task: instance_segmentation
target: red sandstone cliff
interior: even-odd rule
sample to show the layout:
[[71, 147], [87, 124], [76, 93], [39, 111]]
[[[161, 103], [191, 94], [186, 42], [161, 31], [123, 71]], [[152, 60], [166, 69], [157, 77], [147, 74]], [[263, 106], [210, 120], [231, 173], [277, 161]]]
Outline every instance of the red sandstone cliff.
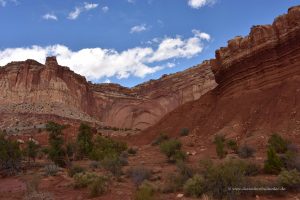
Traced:
[[[163, 116], [180, 105], [189, 101], [199, 99], [201, 95], [210, 90], [216, 85], [210, 67], [206, 65], [197, 66], [182, 72], [162, 77], [161, 79], [145, 83], [132, 88], [125, 88], [119, 85], [113, 84], [92, 84], [87, 82], [85, 78], [72, 72], [69, 68], [58, 65], [57, 61], [53, 56], [46, 60], [45, 66], [33, 60], [29, 60], [22, 62], [12, 62], [0, 69], [0, 112], [2, 116], [11, 114], [15, 117], [6, 117], [6, 121], [12, 120], [19, 121], [18, 117], [22, 113], [34, 116], [55, 115], [65, 118], [95, 122], [110, 126], [125, 128], [135, 128], [142, 129], [154, 124]], [[7, 128], [7, 122], [0, 127], [1, 128]]]
[[154, 136], [163, 131], [172, 134], [178, 134], [180, 129], [184, 127], [188, 128], [197, 134], [203, 134], [211, 137], [215, 134], [224, 134], [234, 137], [257, 137], [274, 132], [286, 133], [295, 138], [300, 134], [300, 5], [289, 9], [287, 14], [277, 17], [272, 25], [260, 26], [253, 26], [250, 33], [247, 37], [238, 37], [228, 42], [228, 47], [222, 48], [216, 51], [216, 58], [210, 61], [218, 86], [214, 89], [204, 95], [198, 100], [187, 103], [181, 106], [168, 114], [154, 126], [143, 132], [148, 137], [144, 139], [150, 141]]

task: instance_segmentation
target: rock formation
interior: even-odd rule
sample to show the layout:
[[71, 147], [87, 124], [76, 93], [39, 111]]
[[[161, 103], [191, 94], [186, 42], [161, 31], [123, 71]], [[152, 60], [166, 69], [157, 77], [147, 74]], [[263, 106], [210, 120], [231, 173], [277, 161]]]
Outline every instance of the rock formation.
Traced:
[[253, 26], [250, 33], [247, 37], [237, 37], [232, 40], [228, 41], [228, 46], [220, 49], [216, 51], [216, 58], [209, 61], [218, 86], [214, 89], [204, 95], [200, 99], [185, 104], [168, 114], [154, 126], [144, 132], [150, 139], [159, 132], [164, 131], [172, 134], [178, 134], [181, 128], [186, 127], [198, 134], [205, 134], [209, 135], [218, 134], [228, 134], [232, 136], [248, 136], [257, 133], [256, 135], [266, 134], [276, 132], [291, 134], [295, 137], [300, 133], [300, 6], [289, 8], [287, 14], [277, 17], [272, 25], [260, 26]]
[[[194, 67], [182, 72], [170, 75], [166, 75], [158, 80], [153, 80], [137, 86], [133, 88], [126, 88], [116, 84], [94, 84], [87, 82], [85, 78], [75, 73], [68, 68], [58, 65], [55, 57], [48, 57], [44, 66], [33, 60], [27, 60], [23, 62], [12, 62], [0, 68], [0, 113], [4, 114], [15, 114], [14, 117], [21, 114], [31, 114], [35, 116], [42, 115], [56, 115], [65, 118], [76, 119], [98, 123], [108, 126], [123, 128], [142, 129], [154, 124], [163, 116], [180, 105], [189, 101], [199, 99], [201, 95], [210, 90], [216, 85], [215, 81], [209, 66], [204, 64], [204, 65]], [[2, 125], [0, 128], [7, 128], [7, 125]]]

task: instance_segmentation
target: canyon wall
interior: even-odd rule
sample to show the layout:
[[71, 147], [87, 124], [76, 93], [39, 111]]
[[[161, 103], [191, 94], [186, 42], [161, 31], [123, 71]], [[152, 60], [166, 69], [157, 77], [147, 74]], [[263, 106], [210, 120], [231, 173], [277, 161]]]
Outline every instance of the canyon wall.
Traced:
[[55, 115], [76, 120], [88, 121], [107, 126], [136, 129], [143, 129], [154, 124], [164, 115], [183, 103], [198, 99], [202, 95], [216, 86], [213, 75], [209, 66], [205, 64], [194, 67], [179, 73], [169, 75], [165, 75], [160, 79], [150, 81], [132, 88], [126, 88], [116, 84], [94, 84], [87, 82], [85, 78], [73, 72], [67, 67], [60, 66], [57, 62], [55, 57], [48, 57], [44, 66], [33, 60], [29, 60], [22, 62], [12, 62], [5, 66], [0, 68], [0, 113], [4, 114], [13, 114], [17, 119], [18, 114], [28, 114]]
[[161, 131], [172, 134], [178, 134], [181, 128], [186, 127], [198, 134], [205, 134], [209, 136], [216, 134], [227, 134], [233, 136], [239, 137], [255, 135], [259, 136], [276, 132], [291, 134], [295, 137], [300, 133], [300, 5], [289, 9], [287, 14], [277, 17], [272, 25], [258, 26], [252, 27], [249, 35], [245, 37], [237, 37], [232, 40], [228, 41], [228, 46], [220, 49], [216, 51], [216, 58], [209, 61], [211, 67], [218, 85], [216, 88], [202, 96], [198, 100], [187, 103], [169, 113], [154, 126], [148, 129], [144, 133], [150, 140]]

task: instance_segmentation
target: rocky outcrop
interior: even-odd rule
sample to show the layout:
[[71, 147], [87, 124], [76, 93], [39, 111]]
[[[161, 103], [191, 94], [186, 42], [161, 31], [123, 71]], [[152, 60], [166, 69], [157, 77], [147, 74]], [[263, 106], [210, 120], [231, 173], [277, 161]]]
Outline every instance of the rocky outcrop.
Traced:
[[33, 60], [29, 60], [22, 62], [12, 62], [0, 69], [0, 113], [25, 113], [40, 114], [57, 115], [65, 118], [76, 119], [98, 123], [102, 125], [124, 128], [143, 129], [157, 122], [163, 116], [180, 105], [186, 102], [198, 99], [203, 94], [213, 88], [216, 84], [209, 66], [205, 65], [197, 66], [182, 72], [170, 75], [166, 75], [158, 80], [153, 80], [137, 86], [133, 88], [126, 88], [116, 84], [94, 84], [87, 82], [85, 78], [73, 72], [67, 67], [60, 66], [57, 62], [55, 57], [48, 57], [44, 66]]
[[260, 135], [275, 132], [290, 134], [296, 137], [300, 132], [300, 22], [300, 6], [289, 8], [287, 14], [277, 17], [272, 25], [258, 26], [252, 27], [249, 35], [245, 37], [237, 37], [229, 41], [227, 47], [216, 50], [216, 58], [209, 61], [218, 84], [216, 88], [204, 95], [198, 100], [187, 103], [181, 106], [168, 114], [154, 126], [145, 131], [146, 138], [151, 139], [156, 134], [162, 131], [169, 133], [178, 134], [181, 128], [186, 127], [198, 134], [206, 134], [209, 136], [219, 133], [239, 137], [247, 136], [255, 134]]

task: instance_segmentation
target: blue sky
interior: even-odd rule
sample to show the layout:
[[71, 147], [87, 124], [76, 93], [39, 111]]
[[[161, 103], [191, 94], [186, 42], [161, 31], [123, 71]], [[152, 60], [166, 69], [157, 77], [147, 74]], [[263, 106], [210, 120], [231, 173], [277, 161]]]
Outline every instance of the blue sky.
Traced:
[[55, 1], [51, 0], [0, 0], [0, 62], [1, 66], [13, 60], [23, 60], [30, 58], [43, 63], [46, 55], [56, 55], [60, 63], [68, 66], [76, 72], [95, 82], [113, 82], [130, 87], [147, 80], [159, 78], [163, 74], [167, 74], [177, 72], [202, 62], [203, 60], [213, 58], [215, 50], [222, 46], [226, 46], [227, 41], [235, 36], [248, 34], [251, 26], [271, 23], [275, 17], [286, 12], [289, 7], [299, 4], [300, 0], [92, 0], [88, 1], [74, 0]]

